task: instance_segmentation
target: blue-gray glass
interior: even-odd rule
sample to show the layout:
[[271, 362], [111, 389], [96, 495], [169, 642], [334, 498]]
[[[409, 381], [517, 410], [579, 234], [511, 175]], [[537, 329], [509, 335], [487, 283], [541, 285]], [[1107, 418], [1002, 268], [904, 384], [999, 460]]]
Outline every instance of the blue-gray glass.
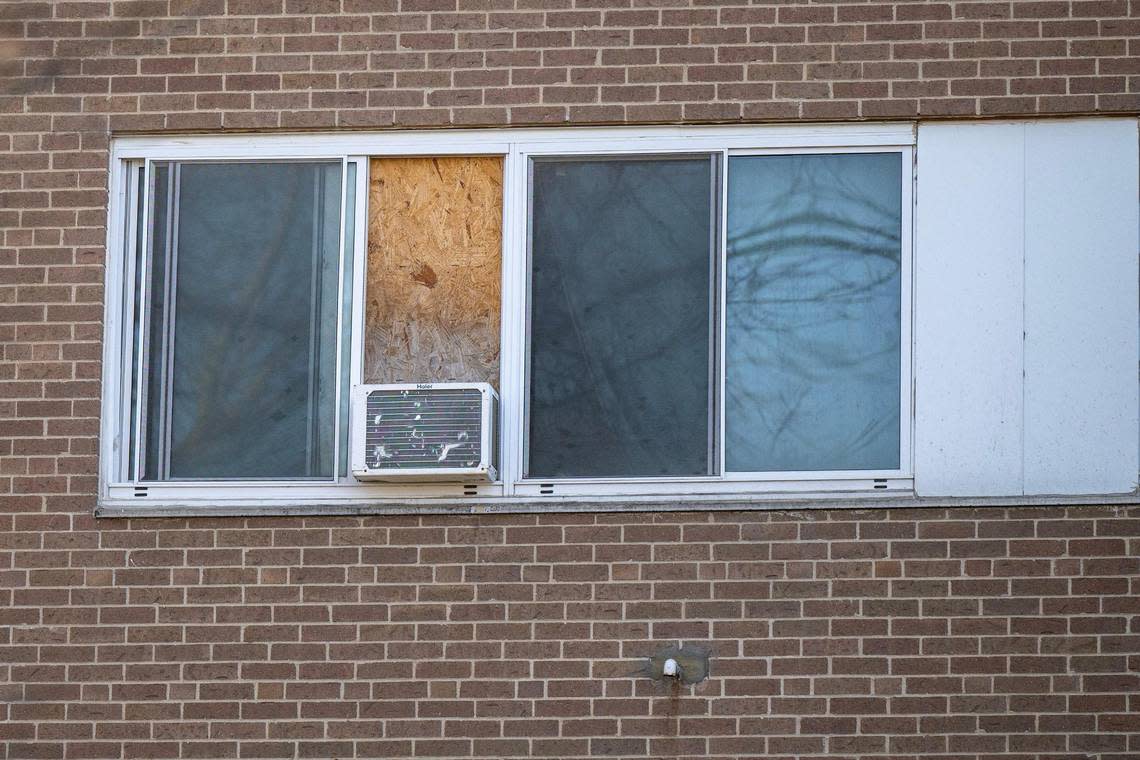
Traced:
[[681, 159], [550, 160], [533, 163], [531, 235], [531, 321], [527, 475], [533, 478], [675, 476], [707, 475], [710, 470], [710, 372], [714, 195], [712, 158], [705, 156]]
[[167, 260], [166, 305], [153, 290], [152, 331], [161, 324], [161, 347], [150, 355], [150, 393], [160, 410], [147, 418], [156, 439], [148, 455], [156, 461], [147, 473], [159, 479], [327, 478], [332, 476], [336, 409], [336, 338], [340, 248], [340, 163], [191, 163], [172, 165], [173, 185], [170, 245], [153, 253], [154, 261]]
[[900, 460], [901, 157], [896, 153], [732, 157], [728, 172], [725, 394], [726, 471], [738, 472], [898, 469]]

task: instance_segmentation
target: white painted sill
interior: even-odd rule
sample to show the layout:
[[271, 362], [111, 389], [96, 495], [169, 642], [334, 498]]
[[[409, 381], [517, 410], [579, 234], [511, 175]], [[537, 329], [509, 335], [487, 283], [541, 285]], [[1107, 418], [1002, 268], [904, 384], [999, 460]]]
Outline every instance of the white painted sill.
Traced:
[[983, 508], [1092, 506], [1123, 507], [1140, 506], [1140, 489], [1128, 494], [985, 496], [917, 496], [913, 489], [886, 491], [865, 491], [740, 495], [652, 495], [593, 497], [517, 497], [479, 498], [384, 499], [361, 501], [257, 504], [224, 502], [141, 503], [99, 499], [94, 515], [99, 518], [192, 517], [454, 515], [577, 513], [629, 513], [824, 510], [844, 509]]

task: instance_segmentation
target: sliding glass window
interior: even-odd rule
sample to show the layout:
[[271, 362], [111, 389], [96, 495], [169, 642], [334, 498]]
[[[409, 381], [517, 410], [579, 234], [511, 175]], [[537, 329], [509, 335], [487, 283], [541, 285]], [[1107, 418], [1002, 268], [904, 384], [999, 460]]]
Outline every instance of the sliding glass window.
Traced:
[[[268, 136], [116, 138], [112, 143], [100, 475], [102, 504], [123, 509], [232, 505], [260, 509], [282, 504], [417, 507], [454, 500], [499, 510], [497, 502], [704, 500], [862, 492], [913, 493], [910, 281], [913, 129], [905, 124], [819, 127], [696, 127], [330, 134], [303, 139]], [[498, 392], [485, 454], [497, 464], [493, 481], [467, 472], [373, 480], [352, 474], [366, 418], [349, 402], [362, 384], [486, 382]]]
[[896, 471], [901, 469], [902, 319], [902, 157], [899, 152], [728, 156], [726, 173], [719, 170], [720, 156], [630, 157], [534, 159], [531, 164], [529, 331], [526, 478], [718, 477], [722, 474], [839, 471]]
[[157, 162], [150, 165], [140, 210], [134, 268], [131, 449], [133, 477], [142, 481], [201, 479], [332, 479], [338, 468], [336, 434], [345, 424], [343, 407], [337, 409], [348, 361], [337, 361], [342, 342], [346, 275], [343, 162]]

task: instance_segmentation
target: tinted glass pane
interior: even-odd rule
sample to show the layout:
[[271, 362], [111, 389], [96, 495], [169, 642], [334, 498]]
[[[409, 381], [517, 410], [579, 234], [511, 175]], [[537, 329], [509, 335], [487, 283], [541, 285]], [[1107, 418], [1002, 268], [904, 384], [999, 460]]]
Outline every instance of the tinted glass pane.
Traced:
[[167, 238], [155, 234], [152, 298], [148, 415], [148, 475], [153, 478], [265, 478], [330, 477], [334, 471], [335, 361], [340, 225], [340, 163], [171, 164], [170, 210], [155, 214], [156, 225], [169, 215]]
[[730, 159], [728, 199], [725, 387], [726, 468], [731, 471], [898, 469], [900, 456], [901, 158], [898, 153], [736, 157]]
[[707, 157], [678, 160], [640, 159], [536, 162], [533, 166], [529, 448], [529, 477], [675, 476], [708, 474], [710, 466], [710, 327], [713, 195], [713, 162]]

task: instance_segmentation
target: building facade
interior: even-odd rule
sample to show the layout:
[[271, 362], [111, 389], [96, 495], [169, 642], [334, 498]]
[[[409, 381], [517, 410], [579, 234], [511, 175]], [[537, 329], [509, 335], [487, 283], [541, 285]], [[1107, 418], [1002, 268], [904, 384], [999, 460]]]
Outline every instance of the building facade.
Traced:
[[[8, 3], [0, 12], [0, 335], [0, 757], [640, 757], [877, 756], [1126, 758], [1140, 754], [1140, 404], [1137, 276], [1140, 1], [714, 3], [623, 0], [61, 0]], [[375, 451], [348, 399], [358, 383], [479, 382], [496, 390], [491, 479], [359, 481], [351, 454]], [[646, 661], [683, 644], [709, 656], [708, 676], [693, 684], [657, 677]]]

